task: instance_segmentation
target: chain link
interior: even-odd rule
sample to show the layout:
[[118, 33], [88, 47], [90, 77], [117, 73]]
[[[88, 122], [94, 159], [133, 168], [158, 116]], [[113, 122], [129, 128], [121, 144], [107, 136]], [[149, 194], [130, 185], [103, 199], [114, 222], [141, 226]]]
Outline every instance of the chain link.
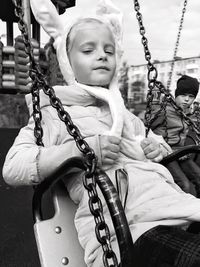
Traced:
[[[194, 111], [194, 115], [196, 119], [195, 123], [197, 128], [200, 129], [200, 108], [199, 107]], [[196, 134], [197, 144], [200, 145], [200, 137], [197, 135]]]
[[183, 25], [185, 12], [186, 12], [187, 0], [184, 1], [184, 6], [182, 10], [182, 13], [179, 27], [178, 31], [177, 38], [175, 45], [174, 53], [173, 55], [173, 59], [171, 64], [171, 68], [169, 74], [169, 78], [167, 82], [167, 88], [169, 91], [170, 87], [172, 78], [174, 67], [175, 62], [177, 54], [180, 38]]
[[[183, 119], [187, 124], [187, 125], [192, 127], [192, 128], [195, 132], [197, 136], [198, 140], [200, 140], [200, 132], [196, 124], [177, 106], [173, 96], [172, 95], [164, 86], [161, 82], [157, 80], [157, 72], [156, 68], [151, 61], [151, 54], [148, 47], [148, 42], [146, 37], [145, 36], [145, 28], [143, 24], [142, 18], [142, 14], [140, 12], [140, 6], [138, 0], [134, 0], [134, 8], [136, 12], [136, 17], [138, 21], [139, 27], [139, 31], [142, 37], [141, 36], [142, 43], [144, 48], [145, 58], [147, 62], [147, 66], [148, 72], [147, 76], [148, 82], [148, 87], [149, 89], [147, 93], [147, 106], [145, 116], [146, 135], [147, 135], [150, 129], [152, 123], [158, 116], [162, 110], [164, 110], [166, 115], [166, 106], [169, 102], [175, 110]], [[152, 117], [153, 90], [159, 90], [160, 93], [164, 96], [161, 103], [159, 111], [154, 114]], [[165, 125], [167, 128], [167, 125], [166, 116], [165, 117]]]
[[153, 90], [156, 89], [157, 70], [156, 69], [152, 63], [151, 60], [151, 54], [148, 47], [148, 41], [146, 37], [145, 36], [145, 32], [146, 34], [145, 28], [143, 24], [142, 15], [140, 12], [140, 6], [138, 1], [136, 0], [134, 0], [134, 8], [136, 12], [136, 16], [139, 26], [139, 31], [141, 36], [141, 40], [144, 50], [145, 60], [146, 58], [147, 63], [148, 75], [147, 73], [148, 85], [149, 90], [148, 90], [146, 98], [147, 98], [147, 105], [146, 107], [145, 118], [146, 134], [147, 136], [150, 129], [150, 124], [152, 117], [152, 105], [154, 96], [153, 94]]
[[42, 116], [40, 109], [40, 105], [39, 88], [42, 88], [45, 94], [49, 96], [50, 102], [52, 106], [56, 109], [60, 120], [64, 122], [66, 126], [68, 132], [74, 139], [79, 150], [84, 154], [86, 161], [87, 169], [83, 177], [83, 183], [88, 192], [89, 198], [89, 207], [91, 212], [94, 217], [95, 223], [96, 224], [95, 231], [97, 239], [101, 245], [103, 250], [103, 260], [105, 267], [117, 267], [118, 265], [117, 259], [115, 254], [112, 249], [110, 239], [110, 234], [109, 229], [104, 219], [102, 203], [99, 197], [96, 188], [96, 179], [98, 179], [96, 172], [97, 162], [97, 158], [93, 150], [83, 138], [77, 126], [73, 123], [71, 118], [68, 112], [66, 112], [59, 98], [57, 98], [54, 89], [48, 85], [47, 81], [44, 76], [40, 69], [39, 64], [35, 62], [33, 51], [30, 40], [29, 39], [27, 27], [23, 19], [23, 11], [21, 7], [21, 0], [13, 0], [15, 7], [15, 13], [19, 20], [18, 25], [20, 30], [21, 30], [26, 49], [25, 50], [29, 56], [30, 60], [30, 69], [29, 73], [33, 81], [31, 89], [32, 98], [33, 106], [33, 116], [35, 123], [34, 133], [36, 140], [37, 145], [43, 146], [42, 138], [43, 136], [43, 132], [41, 124]]
[[96, 181], [95, 177], [96, 173], [94, 172], [91, 176], [89, 168], [84, 174], [83, 177], [83, 181], [84, 187], [88, 190], [89, 200], [89, 206], [91, 214], [94, 216], [95, 224], [96, 224], [95, 229], [96, 236], [98, 241], [102, 246], [103, 252], [103, 258], [104, 266], [113, 267], [118, 266], [118, 264], [117, 259], [115, 254], [112, 250], [110, 239], [110, 234], [109, 229], [105, 221], [103, 213], [103, 208], [102, 203], [98, 195], [96, 187]]
[[199, 130], [200, 128], [200, 109], [199, 106], [196, 110], [195, 108], [194, 115], [196, 119], [196, 124]]

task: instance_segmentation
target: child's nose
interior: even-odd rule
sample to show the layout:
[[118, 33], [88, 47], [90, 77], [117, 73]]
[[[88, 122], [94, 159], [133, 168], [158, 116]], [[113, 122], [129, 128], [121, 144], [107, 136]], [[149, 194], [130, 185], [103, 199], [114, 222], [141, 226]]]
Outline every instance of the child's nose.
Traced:
[[107, 56], [104, 50], [102, 49], [101, 48], [98, 52], [98, 60], [106, 60]]

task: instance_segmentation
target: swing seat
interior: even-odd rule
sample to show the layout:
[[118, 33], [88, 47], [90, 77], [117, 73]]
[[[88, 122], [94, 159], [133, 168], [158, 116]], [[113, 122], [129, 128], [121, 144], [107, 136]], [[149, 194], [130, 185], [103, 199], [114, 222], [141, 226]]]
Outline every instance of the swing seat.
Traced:
[[[52, 187], [52, 181], [47, 185], [43, 186], [42, 184], [38, 185], [38, 192], [35, 193], [33, 199], [33, 213], [35, 222], [34, 227], [35, 236], [39, 254], [41, 265], [41, 267], [59, 267], [66, 265], [70, 267], [86, 267], [84, 260], [84, 255], [83, 250], [80, 245], [78, 239], [76, 231], [74, 224], [74, 217], [76, 210], [76, 206], [69, 197], [66, 189], [63, 184], [60, 184], [57, 175], [51, 180], [55, 179], [54, 185]], [[42, 219], [41, 210], [42, 195], [50, 188], [53, 188], [52, 192], [52, 196], [54, 205], [55, 213], [53, 217], [49, 219], [45, 220]], [[167, 167], [167, 164], [189, 153], [200, 153], [200, 146], [192, 145], [183, 148], [179, 151], [174, 152], [161, 161], [161, 165], [162, 164]]]
[[55, 215], [51, 218], [47, 220], [43, 220], [39, 221], [34, 224], [34, 231], [40, 259], [41, 267], [59, 267], [67, 265], [69, 267], [86, 267], [84, 260], [83, 250], [79, 243], [76, 230], [74, 224], [74, 218], [75, 212], [77, 207], [72, 201], [67, 193], [67, 190], [61, 185], [58, 182], [54, 187], [52, 191], [52, 195], [55, 212]]
[[[76, 206], [69, 197], [67, 190], [62, 181], [62, 179], [70, 168], [76, 167], [85, 170], [84, 159], [75, 157], [65, 161], [55, 172], [35, 188], [32, 202], [33, 216], [35, 222], [34, 227], [34, 231], [41, 264], [41, 267], [59, 267], [66, 265], [72, 267], [86, 267], [83, 250], [79, 243], [74, 223], [74, 217], [76, 210]], [[114, 186], [108, 177], [102, 170], [97, 170], [98, 176], [96, 182], [103, 194], [109, 210], [110, 212], [119, 245], [120, 254], [122, 266], [131, 267], [133, 261], [131, 252], [133, 245], [132, 237], [130, 231], [122, 205]], [[42, 205], [44, 194], [50, 191], [52, 195], [54, 210], [54, 216], [46, 220], [43, 219], [43, 214], [44, 208]]]

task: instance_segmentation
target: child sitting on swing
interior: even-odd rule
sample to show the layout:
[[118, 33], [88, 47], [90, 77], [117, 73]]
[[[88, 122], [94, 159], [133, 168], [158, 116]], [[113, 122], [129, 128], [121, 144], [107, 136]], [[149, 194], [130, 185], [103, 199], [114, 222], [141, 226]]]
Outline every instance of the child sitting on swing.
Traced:
[[[99, 167], [103, 168], [116, 186], [115, 174], [118, 170], [123, 169], [128, 189], [125, 211], [130, 228], [136, 253], [135, 262], [136, 266], [171, 266], [200, 266], [200, 236], [185, 231], [193, 221], [200, 221], [200, 200], [189, 194], [184, 193], [175, 183], [169, 171], [159, 163], [171, 150], [164, 140], [150, 131], [149, 136], [145, 139], [145, 127], [141, 120], [125, 109], [117, 84], [117, 75], [121, 53], [120, 44], [121, 38], [120, 11], [108, 0], [99, 5], [95, 15], [75, 19], [63, 29], [56, 10], [50, 0], [31, 0], [32, 10], [37, 20], [53, 38], [61, 71], [69, 86], [54, 86], [56, 94], [62, 101], [64, 107], [80, 130], [83, 137], [94, 150], [98, 158]], [[3, 175], [6, 182], [14, 186], [23, 185], [34, 185], [39, 183], [51, 174], [67, 157], [82, 156], [71, 136], [67, 132], [64, 123], [60, 121], [54, 108], [50, 105], [48, 96], [41, 92], [41, 104], [44, 148], [36, 145], [34, 135], [34, 121], [31, 115], [28, 125], [22, 128], [13, 145], [8, 152], [3, 169]], [[81, 176], [76, 172], [70, 180], [65, 181], [67, 188], [72, 199], [78, 206], [75, 218], [75, 222], [80, 243], [85, 250], [85, 261], [88, 267], [102, 267], [102, 249], [95, 236], [95, 223], [88, 206], [88, 194], [83, 186]], [[110, 228], [112, 246], [119, 259], [118, 246], [108, 209], [104, 204], [104, 214], [106, 222]], [[32, 115], [30, 103], [31, 96], [27, 96], [28, 104]]]
[[[160, 112], [156, 119], [155, 119], [151, 125], [151, 128], [156, 135], [162, 135], [165, 140], [169, 144], [173, 151], [179, 150], [180, 148], [184, 147], [187, 135], [189, 131], [189, 127], [181, 113], [179, 114], [169, 103], [166, 107], [165, 111]], [[173, 173], [173, 177], [175, 181], [185, 192], [193, 194], [198, 197], [200, 197], [200, 168], [192, 158], [189, 154], [188, 156], [182, 158], [178, 161], [173, 162], [169, 164], [168, 169]], [[197, 79], [187, 75], [183, 75], [178, 79], [176, 88], [175, 93], [175, 100], [176, 104], [186, 115], [190, 116], [190, 110], [193, 103], [198, 93], [199, 89], [199, 83]]]

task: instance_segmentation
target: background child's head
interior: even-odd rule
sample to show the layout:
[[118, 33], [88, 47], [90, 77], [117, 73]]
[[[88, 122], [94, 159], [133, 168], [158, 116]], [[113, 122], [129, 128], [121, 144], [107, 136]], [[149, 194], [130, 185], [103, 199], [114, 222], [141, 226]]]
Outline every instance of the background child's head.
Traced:
[[175, 97], [185, 94], [192, 94], [195, 99], [197, 95], [199, 90], [199, 83], [197, 79], [189, 76], [187, 75], [183, 75], [182, 77], [178, 79], [177, 83], [177, 87], [175, 91]]
[[66, 47], [69, 60], [72, 69], [74, 73], [75, 79], [80, 83], [88, 85], [97, 86], [101, 86], [108, 87], [115, 73], [116, 67], [116, 61], [115, 42], [114, 37], [111, 31], [106, 24], [96, 19], [88, 18], [87, 19], [83, 19], [73, 25], [67, 37], [66, 43]]
[[199, 83], [197, 79], [186, 75], [183, 75], [177, 82], [177, 87], [175, 91], [175, 100], [177, 105], [185, 111], [186, 110], [191, 106], [195, 99], [198, 93], [199, 87]]

